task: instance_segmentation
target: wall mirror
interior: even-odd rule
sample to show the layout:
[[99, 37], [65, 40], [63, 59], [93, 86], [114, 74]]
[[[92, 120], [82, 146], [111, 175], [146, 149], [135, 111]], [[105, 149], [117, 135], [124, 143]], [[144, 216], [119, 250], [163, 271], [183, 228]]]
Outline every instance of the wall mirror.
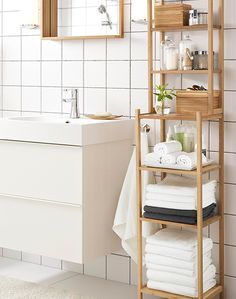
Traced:
[[42, 7], [41, 11], [42, 15], [42, 38], [47, 39], [75, 39], [98, 38], [119, 38], [123, 37], [124, 17], [124, 9], [123, 0], [42, 0]]

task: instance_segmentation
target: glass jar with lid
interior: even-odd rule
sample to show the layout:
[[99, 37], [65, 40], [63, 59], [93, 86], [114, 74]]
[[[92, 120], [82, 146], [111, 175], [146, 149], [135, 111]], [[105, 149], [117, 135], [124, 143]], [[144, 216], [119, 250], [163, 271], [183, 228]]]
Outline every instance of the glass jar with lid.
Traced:
[[166, 36], [164, 41], [161, 42], [161, 70], [177, 70], [178, 68], [178, 49], [176, 46], [174, 41], [172, 40], [167, 36]]
[[193, 43], [189, 35], [185, 35], [183, 39], [180, 41], [179, 48], [179, 66], [180, 70], [192, 70], [192, 63], [193, 59], [192, 55], [193, 49]]

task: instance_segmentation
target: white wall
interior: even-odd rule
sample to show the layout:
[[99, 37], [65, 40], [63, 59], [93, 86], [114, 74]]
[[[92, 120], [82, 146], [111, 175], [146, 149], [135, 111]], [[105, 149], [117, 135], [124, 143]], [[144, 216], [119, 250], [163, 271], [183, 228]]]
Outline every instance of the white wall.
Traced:
[[[145, 25], [131, 24], [130, 19], [132, 8], [131, 0], [125, 0], [125, 39], [109, 40], [62, 41], [41, 41], [38, 30], [20, 30], [19, 23], [19, 13], [17, 9], [21, 0], [1, 0], [0, 6], [1, 64], [1, 76], [0, 109], [5, 116], [69, 113], [69, 105], [61, 103], [62, 89], [68, 87], [75, 87], [80, 89], [80, 108], [83, 113], [92, 113], [98, 111], [108, 110], [116, 114], [122, 114], [126, 116], [133, 116], [136, 107], [141, 107], [144, 112], [147, 108], [147, 34]], [[236, 299], [236, 239], [234, 231], [236, 223], [236, 204], [235, 200], [236, 184], [235, 172], [236, 168], [236, 143], [235, 139], [236, 121], [236, 103], [234, 97], [236, 93], [236, 20], [235, 16], [236, 6], [236, 0], [226, 0], [225, 59], [225, 65], [226, 77], [225, 81], [226, 145], [225, 149], [226, 225], [226, 237], [225, 241], [226, 257], [226, 270], [227, 299]], [[100, 258], [97, 262], [87, 265], [81, 266], [30, 255], [25, 253], [13, 252], [4, 248], [2, 255], [67, 269], [72, 269], [88, 274], [129, 283], [136, 283], [136, 267], [122, 251], [118, 254]], [[198, 82], [206, 85], [206, 76], [177, 76], [169, 78], [170, 85], [179, 88], [184, 88]], [[217, 123], [209, 123], [205, 129], [210, 129], [209, 149], [212, 157], [217, 154]], [[200, 32], [194, 32], [191, 37], [201, 49], [206, 49], [206, 33]], [[152, 146], [158, 139], [155, 133], [155, 128], [159, 126], [151, 122], [152, 128], [150, 139]], [[216, 224], [208, 231], [214, 239], [216, 248], [217, 244]], [[196, 7], [205, 7], [207, 0], [198, 0], [191, 3]], [[182, 39], [179, 33], [172, 36], [177, 40]], [[155, 59], [159, 58], [154, 47]]]

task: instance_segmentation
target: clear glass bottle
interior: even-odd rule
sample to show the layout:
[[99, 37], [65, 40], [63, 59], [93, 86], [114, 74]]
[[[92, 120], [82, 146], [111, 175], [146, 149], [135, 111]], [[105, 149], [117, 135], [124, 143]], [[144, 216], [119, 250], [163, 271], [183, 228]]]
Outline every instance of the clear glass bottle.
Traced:
[[161, 43], [161, 70], [177, 70], [178, 68], [178, 49], [175, 44], [173, 40], [171, 40], [167, 35], [164, 42], [163, 40]]
[[183, 39], [183, 40], [180, 41], [179, 46], [179, 66], [180, 70], [192, 70], [193, 66], [193, 59], [192, 55], [193, 49], [193, 43], [189, 35], [185, 35]]

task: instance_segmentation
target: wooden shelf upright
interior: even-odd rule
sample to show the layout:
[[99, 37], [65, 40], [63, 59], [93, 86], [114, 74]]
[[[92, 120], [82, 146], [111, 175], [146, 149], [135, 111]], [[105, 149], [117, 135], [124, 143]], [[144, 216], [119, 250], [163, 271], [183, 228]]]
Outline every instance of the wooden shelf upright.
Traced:
[[[170, 299], [188, 299], [193, 298], [172, 293], [164, 292], [160, 290], [149, 289], [143, 282], [142, 224], [144, 221], [161, 224], [163, 227], [170, 224], [173, 226], [187, 228], [191, 227], [197, 229], [198, 249], [198, 295], [197, 299], [203, 299], [214, 298], [219, 295], [220, 299], [224, 299], [224, 0], [219, 0], [218, 14], [219, 16], [219, 23], [216, 27], [213, 23], [213, 4], [214, 0], [208, 0], [208, 25], [191, 28], [182, 27], [180, 28], [162, 28], [164, 29], [153, 28], [153, 15], [152, 8], [154, 0], [147, 0], [148, 10], [148, 113], [141, 114], [139, 109], [136, 110], [136, 118], [135, 122], [136, 130], [136, 171], [137, 193], [137, 219], [138, 249], [138, 299], [143, 299], [143, 294], [148, 294]], [[153, 58], [153, 35], [160, 31], [160, 41], [163, 41], [165, 37], [165, 32], [187, 31], [196, 30], [202, 31], [205, 30], [208, 34], [208, 70], [203, 72], [199, 71], [189, 71], [188, 74], [206, 74], [208, 77], [208, 114], [206, 115], [198, 111], [192, 114], [181, 114], [159, 115], [155, 114], [154, 108], [153, 83], [157, 73], [160, 77], [160, 85], [166, 84], [166, 74], [185, 74], [180, 71], [167, 72], [154, 69]], [[143, 218], [142, 213], [142, 186], [141, 184], [143, 171], [147, 171], [160, 172], [162, 178], [169, 173], [182, 174], [188, 174], [196, 177], [197, 185], [197, 224], [193, 225]], [[197, 169], [193, 171], [184, 171], [173, 169], [164, 169], [153, 167], [146, 167], [141, 164], [141, 121], [144, 119], [151, 119], [160, 121], [160, 141], [165, 141], [165, 126], [166, 120], [189, 120], [196, 121], [197, 133]], [[214, 287], [205, 293], [203, 291], [203, 228], [215, 222], [219, 222], [219, 263], [220, 267], [219, 274], [219, 283]], [[202, 202], [202, 174], [213, 171], [219, 171], [219, 193], [218, 214], [206, 221], [203, 221]], [[202, 131], [203, 121], [212, 121], [210, 120], [219, 121], [219, 164], [204, 167], [202, 164]], [[219, 109], [213, 109], [214, 73], [217, 73], [219, 80], [220, 102]], [[214, 31], [218, 30], [219, 41], [218, 70], [214, 70], [214, 58], [213, 53]], [[160, 5], [165, 5], [164, 0], [160, 0]]]

